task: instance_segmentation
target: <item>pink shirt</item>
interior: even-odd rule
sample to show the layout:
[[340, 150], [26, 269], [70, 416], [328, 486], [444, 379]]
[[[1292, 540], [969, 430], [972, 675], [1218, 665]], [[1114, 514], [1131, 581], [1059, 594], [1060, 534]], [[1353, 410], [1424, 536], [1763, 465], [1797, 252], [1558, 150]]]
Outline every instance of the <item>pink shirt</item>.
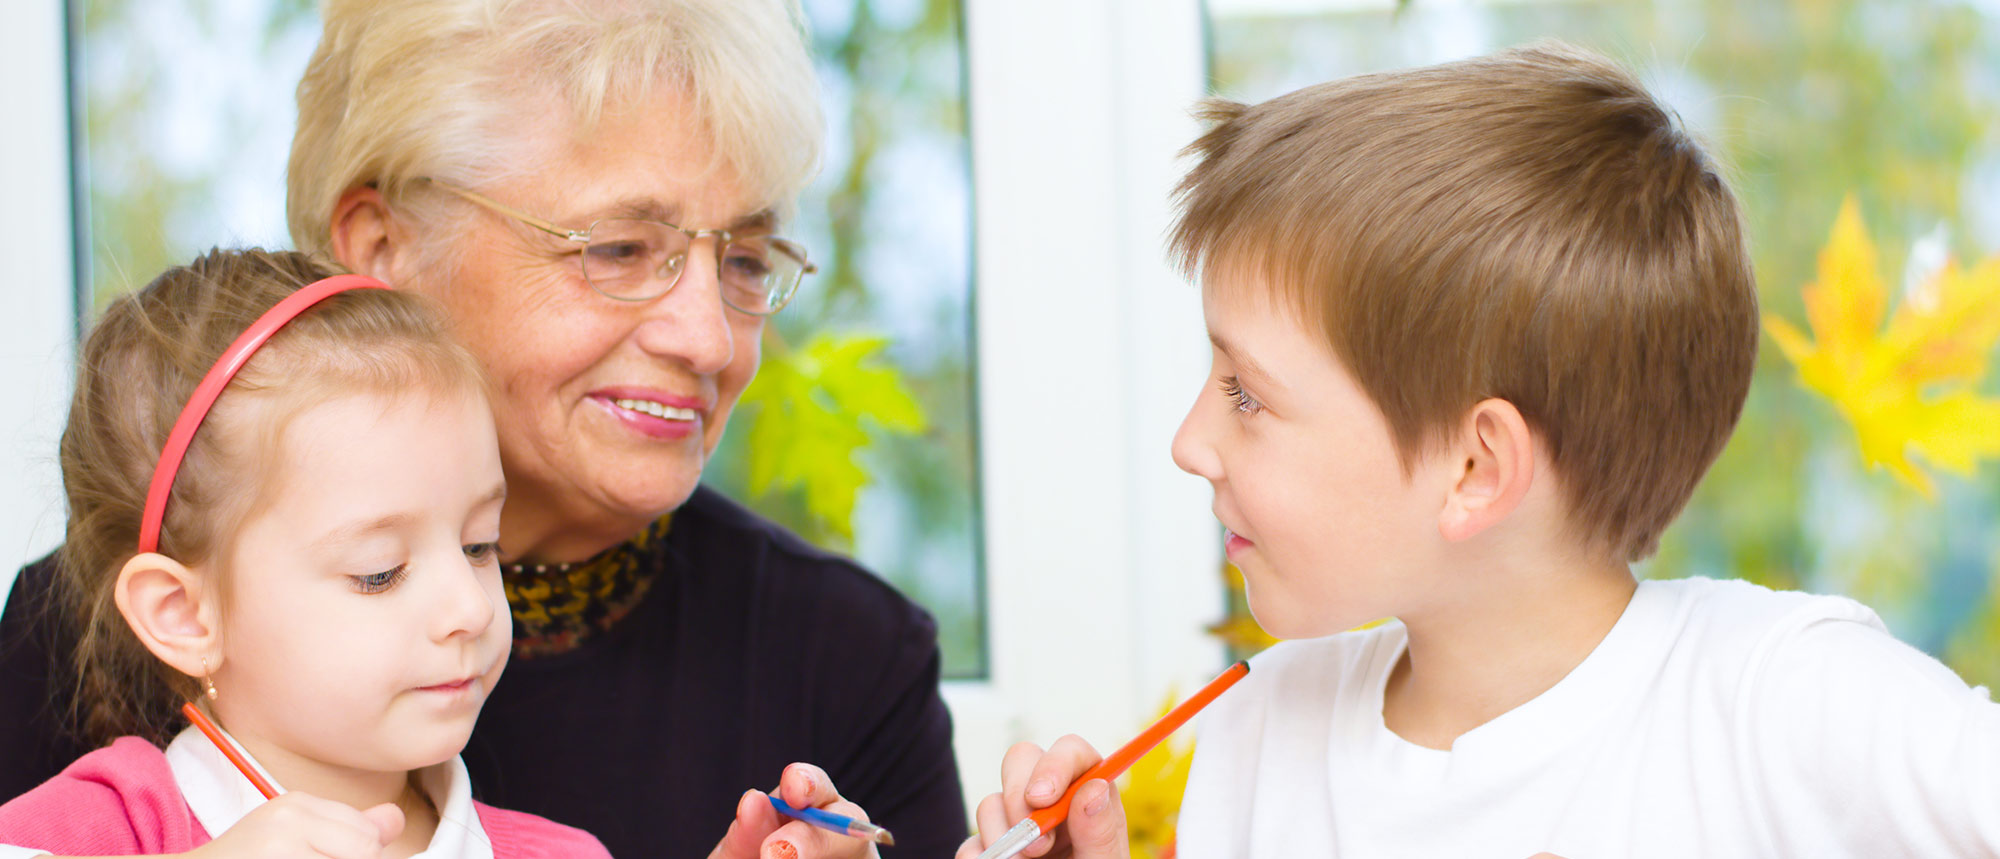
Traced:
[[[188, 728], [164, 751], [141, 739], [127, 736], [88, 754], [39, 787], [0, 806], [0, 859], [46, 855], [142, 855], [183, 852], [210, 842], [208, 826], [224, 832], [263, 800], [248, 783], [202, 735]], [[597, 839], [585, 832], [531, 815], [494, 808], [471, 800], [469, 782], [463, 763], [456, 758], [420, 772], [417, 778], [439, 810], [440, 824], [422, 859], [544, 859], [610, 856]]]

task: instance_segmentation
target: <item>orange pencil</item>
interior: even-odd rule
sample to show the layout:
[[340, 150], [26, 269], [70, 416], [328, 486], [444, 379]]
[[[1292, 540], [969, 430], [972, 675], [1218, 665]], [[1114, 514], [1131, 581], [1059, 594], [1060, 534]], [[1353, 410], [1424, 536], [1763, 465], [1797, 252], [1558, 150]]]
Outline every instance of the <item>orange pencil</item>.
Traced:
[[1179, 705], [1132, 740], [1077, 778], [1054, 804], [1031, 813], [1028, 817], [1012, 827], [977, 859], [1008, 859], [1018, 854], [1067, 818], [1073, 798], [1079, 787], [1090, 780], [1115, 778], [1249, 672], [1248, 662], [1238, 662], [1190, 698]]
[[221, 733], [218, 727], [201, 712], [193, 702], [184, 703], [181, 711], [224, 755], [242, 774], [246, 776], [267, 800], [277, 797], [278, 792], [236, 749]]

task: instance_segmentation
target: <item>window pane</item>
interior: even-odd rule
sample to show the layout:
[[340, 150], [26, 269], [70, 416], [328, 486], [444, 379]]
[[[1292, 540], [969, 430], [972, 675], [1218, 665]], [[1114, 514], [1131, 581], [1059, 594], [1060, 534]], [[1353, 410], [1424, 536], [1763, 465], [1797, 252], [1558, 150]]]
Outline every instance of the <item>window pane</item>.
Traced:
[[[983, 677], [986, 665], [979, 545], [971, 314], [970, 193], [960, 5], [956, 0], [805, 0], [829, 122], [829, 152], [822, 176], [804, 197], [797, 233], [819, 271], [807, 277], [792, 305], [772, 319], [775, 335], [766, 339], [764, 368], [745, 396], [745, 424], [732, 425], [703, 479], [824, 546], [845, 549], [929, 609], [938, 620], [947, 678]], [[855, 384], [869, 374], [845, 372], [840, 345], [881, 338], [878, 366], [892, 369], [924, 418], [924, 429], [905, 433], [887, 430], [881, 390]], [[800, 444], [788, 456], [758, 433], [757, 422], [776, 422], [785, 435], [821, 436], [804, 412], [815, 404], [870, 433], [869, 443], [851, 458], [860, 471], [841, 475], [850, 461], [838, 445]], [[837, 489], [864, 479], [853, 504], [850, 530], [817, 511], [810, 484]], [[758, 458], [783, 460], [772, 469], [800, 476], [809, 486], [758, 491]], [[792, 373], [821, 381], [806, 396], [784, 397], [775, 392]], [[773, 415], [778, 400], [791, 404], [788, 414]]]
[[[953, 0], [810, 0], [804, 3], [817, 48], [830, 135], [826, 168], [786, 232], [809, 248], [816, 266], [793, 305], [773, 318], [764, 365], [704, 479], [821, 545], [851, 553], [930, 609], [939, 621], [948, 677], [977, 677], [985, 672], [975, 471], [970, 302], [970, 208], [959, 4]], [[317, 8], [307, 0], [150, 1], [74, 0], [82, 5], [76, 68], [82, 82], [91, 269], [84, 287], [97, 305], [213, 245], [289, 246], [284, 219], [284, 173], [295, 116], [293, 90], [318, 37]], [[784, 389], [773, 380], [804, 381], [803, 389]], [[826, 411], [802, 416], [798, 406], [815, 404]]]
[[[1920, 302], [1923, 281], [1950, 252], [1967, 263], [2000, 252], [2000, 69], [2000, 3], [1933, 0], [1843, 0], [1809, 4], [1770, 0], [1521, 0], [1482, 2], [1355, 0], [1211, 0], [1212, 69], [1219, 93], [1254, 101], [1333, 77], [1455, 59], [1552, 36], [1597, 50], [1630, 65], [1728, 164], [1748, 221], [1764, 313], [1804, 325], [1801, 287], [1815, 278], [1815, 263], [1844, 197], [1855, 194], [1882, 255], [1882, 275]], [[1860, 460], [1853, 427], [1824, 398], [1801, 387], [1796, 369], [1767, 342], [1735, 437], [1643, 573], [1652, 577], [1741, 577], [1770, 585], [1851, 594], [1879, 610], [1899, 636], [1946, 659], [1972, 683], [2000, 683], [2000, 602], [1993, 583], [2000, 574], [2000, 463], [1989, 461], [1970, 479], [1929, 469], [1938, 489], [1933, 499]], [[1993, 373], [1981, 390], [1994, 396]]]

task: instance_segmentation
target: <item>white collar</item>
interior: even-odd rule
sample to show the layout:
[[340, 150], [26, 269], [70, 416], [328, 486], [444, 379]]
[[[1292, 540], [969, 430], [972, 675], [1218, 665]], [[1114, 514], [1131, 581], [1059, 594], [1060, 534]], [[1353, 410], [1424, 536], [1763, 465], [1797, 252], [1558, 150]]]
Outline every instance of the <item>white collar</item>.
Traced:
[[[217, 837], [265, 801], [259, 792], [204, 735], [191, 726], [180, 733], [164, 751], [176, 783], [197, 820], [212, 837]], [[473, 806], [468, 773], [461, 759], [456, 757], [417, 772], [418, 783], [439, 811], [440, 821], [427, 849], [414, 855], [411, 859], [493, 859], [493, 851]], [[245, 751], [242, 756], [269, 779], [269, 774]]]

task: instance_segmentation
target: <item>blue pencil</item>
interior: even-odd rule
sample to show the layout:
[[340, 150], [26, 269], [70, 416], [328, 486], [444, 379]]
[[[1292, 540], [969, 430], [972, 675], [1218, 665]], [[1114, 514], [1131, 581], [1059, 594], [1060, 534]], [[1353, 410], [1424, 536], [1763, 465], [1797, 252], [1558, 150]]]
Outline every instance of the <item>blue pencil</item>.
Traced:
[[890, 832], [881, 827], [859, 819], [826, 811], [815, 807], [801, 809], [792, 807], [773, 792], [768, 797], [773, 808], [780, 813], [822, 829], [868, 840], [886, 846], [894, 846], [894, 839]]

